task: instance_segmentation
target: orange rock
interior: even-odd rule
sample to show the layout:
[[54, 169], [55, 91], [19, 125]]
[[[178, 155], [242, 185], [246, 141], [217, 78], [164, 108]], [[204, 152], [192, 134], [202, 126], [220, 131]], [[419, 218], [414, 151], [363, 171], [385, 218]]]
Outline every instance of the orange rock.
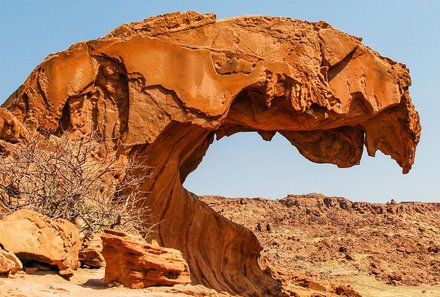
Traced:
[[19, 121], [15, 116], [10, 113], [7, 109], [0, 107], [0, 126], [1, 136], [2, 140], [14, 143], [18, 141], [19, 139], [27, 137], [27, 130], [24, 125], [24, 124]]
[[15, 254], [21, 261], [26, 262], [36, 261], [57, 266], [61, 275], [67, 276], [71, 274], [71, 270], [79, 268], [78, 254], [80, 246], [79, 232], [75, 225], [63, 219], [52, 220], [34, 211], [23, 209], [11, 214], [0, 220], [0, 244], [6, 250]]
[[150, 244], [139, 238], [133, 237], [122, 231], [106, 230], [105, 234], [101, 235], [103, 242], [103, 248], [102, 253], [107, 263], [105, 273], [104, 284], [120, 283], [127, 287], [134, 288], [143, 288], [158, 285], [164, 285], [187, 284], [191, 282], [188, 265], [182, 256], [181, 252], [175, 249], [165, 248]]
[[103, 247], [102, 245], [102, 241], [100, 237], [100, 232], [90, 232], [83, 238], [81, 248], [79, 252], [79, 261], [84, 265], [94, 268], [99, 268], [105, 266], [105, 260], [101, 252]]
[[20, 260], [16, 257], [14, 253], [6, 251], [1, 248], [0, 249], [0, 275], [3, 274], [14, 274], [16, 273], [23, 268], [23, 266]]
[[412, 166], [421, 129], [418, 114], [412, 105], [409, 90], [411, 82], [408, 70], [404, 65], [383, 57], [361, 43], [360, 39], [341, 32], [322, 22], [314, 23], [275, 17], [248, 16], [217, 21], [215, 15], [187, 12], [163, 15], [119, 27], [101, 39], [79, 43], [62, 52], [50, 56], [35, 69], [21, 87], [5, 102], [4, 107], [17, 119], [31, 128], [56, 133], [68, 133], [79, 136], [98, 131], [114, 150], [130, 159], [135, 156], [146, 161], [153, 168], [141, 189], [148, 193], [147, 205], [155, 215], [149, 223], [158, 224], [154, 235], [160, 244], [181, 250], [190, 265], [192, 281], [223, 291], [249, 296], [280, 295], [280, 282], [262, 270], [258, 262], [261, 246], [252, 232], [218, 215], [182, 187], [185, 178], [198, 166], [212, 141], [242, 131], [256, 131], [267, 141], [277, 132], [283, 134], [309, 161], [333, 163], [341, 167], [349, 167], [359, 163], [365, 145], [370, 156], [379, 150], [395, 159], [406, 173]]

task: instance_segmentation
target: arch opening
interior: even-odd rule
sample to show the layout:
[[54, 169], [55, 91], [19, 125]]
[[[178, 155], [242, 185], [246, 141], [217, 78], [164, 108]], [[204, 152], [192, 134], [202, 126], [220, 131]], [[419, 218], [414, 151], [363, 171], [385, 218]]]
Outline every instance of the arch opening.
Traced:
[[[264, 140], [271, 140], [277, 131], [288, 140], [307, 158], [319, 162], [331, 162], [341, 166], [350, 166], [359, 159], [362, 153], [363, 135], [357, 127], [347, 126], [336, 128], [313, 130], [314, 125], [319, 125], [317, 118], [308, 114], [295, 111], [286, 96], [279, 96], [270, 99], [269, 105], [262, 85], [258, 88], [252, 86], [242, 90], [236, 97], [227, 115], [222, 119], [216, 129], [188, 122], [173, 121], [168, 124], [153, 143], [139, 147], [137, 151], [146, 157], [153, 170], [153, 179], [147, 181], [142, 188], [155, 198], [149, 201], [149, 208], [154, 209], [155, 221], [161, 222], [158, 226], [157, 238], [160, 243], [177, 248], [183, 252], [191, 267], [192, 278], [196, 283], [200, 282], [212, 287], [231, 292], [245, 292], [250, 295], [261, 295], [261, 288], [267, 288], [274, 292], [280, 289], [278, 280], [266, 274], [259, 261], [261, 246], [253, 233], [249, 230], [226, 219], [219, 215], [184, 188], [183, 184], [187, 176], [197, 168], [215, 137], [219, 139], [240, 132], [258, 132]], [[361, 144], [359, 148], [352, 143], [357, 141]], [[236, 279], [244, 281], [237, 284]], [[307, 126], [310, 130], [300, 129]], [[255, 291], [249, 293], [250, 288]], [[204, 230], [210, 230], [210, 234]]]

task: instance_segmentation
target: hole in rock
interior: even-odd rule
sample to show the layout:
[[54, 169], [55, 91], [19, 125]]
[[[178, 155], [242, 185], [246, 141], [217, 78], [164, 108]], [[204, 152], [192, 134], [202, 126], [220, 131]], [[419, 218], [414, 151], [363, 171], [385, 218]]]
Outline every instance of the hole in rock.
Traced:
[[329, 196], [341, 196], [354, 201], [387, 202], [400, 185], [396, 177], [401, 176], [400, 168], [389, 157], [377, 152], [376, 158], [367, 157], [365, 150], [360, 165], [349, 168], [340, 168], [332, 164], [319, 164], [311, 162], [304, 157], [278, 132], [271, 141], [264, 141], [257, 132], [242, 132], [214, 141], [210, 146], [201, 164], [185, 179], [184, 188], [198, 195], [216, 195], [228, 197], [243, 197], [282, 198], [290, 194], [320, 193]]

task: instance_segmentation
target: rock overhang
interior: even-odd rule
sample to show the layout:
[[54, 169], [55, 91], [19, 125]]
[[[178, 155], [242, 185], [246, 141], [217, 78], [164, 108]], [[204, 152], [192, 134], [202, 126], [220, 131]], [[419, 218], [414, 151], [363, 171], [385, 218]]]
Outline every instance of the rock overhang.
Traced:
[[[189, 12], [161, 16], [117, 28], [102, 39], [80, 43], [63, 52], [50, 56], [34, 70], [25, 86], [3, 105], [24, 121], [27, 112], [13, 107], [26, 104], [26, 97], [30, 108], [39, 124], [53, 130], [57, 128], [64, 108], [70, 98], [86, 94], [93, 89], [98, 76], [104, 76], [116, 80], [124, 80], [129, 91], [126, 100], [138, 108], [134, 91], [139, 84], [138, 89], [160, 86], [173, 93], [184, 113], [192, 114], [190, 121], [211, 129], [234, 125], [235, 130], [241, 126], [244, 131], [251, 129], [265, 133], [279, 131], [311, 161], [335, 163], [342, 167], [359, 164], [360, 155], [340, 162], [335, 154], [318, 155], [324, 150], [318, 147], [316, 152], [305, 152], [313, 148], [309, 136], [320, 142], [328, 142], [324, 147], [330, 148], [327, 138], [336, 146], [346, 147], [347, 138], [358, 155], [359, 142], [365, 143], [370, 156], [379, 150], [395, 159], [406, 173], [414, 161], [415, 147], [419, 139], [420, 127], [418, 116], [411, 102], [408, 89], [411, 83], [407, 67], [380, 55], [362, 44], [360, 39], [337, 30], [324, 22], [313, 23], [282, 18], [254, 16], [228, 19], [218, 22], [212, 14], [206, 15]], [[124, 137], [130, 144], [130, 139], [144, 139], [131, 134], [139, 134], [138, 127], [128, 124]], [[235, 102], [245, 91], [250, 109]], [[114, 66], [102, 65], [103, 58]], [[181, 120], [181, 115], [170, 120]], [[342, 133], [333, 133], [342, 129]]]

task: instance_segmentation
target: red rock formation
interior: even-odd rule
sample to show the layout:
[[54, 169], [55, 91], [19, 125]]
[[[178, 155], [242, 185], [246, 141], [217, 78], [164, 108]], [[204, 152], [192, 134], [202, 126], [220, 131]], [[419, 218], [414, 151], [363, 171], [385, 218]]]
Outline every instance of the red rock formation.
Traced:
[[187, 284], [191, 282], [188, 264], [184, 260], [180, 251], [173, 249], [152, 245], [139, 238], [135, 238], [122, 231], [107, 230], [101, 236], [103, 243], [103, 248], [102, 253], [106, 261], [105, 279], [104, 280], [105, 284], [110, 284], [117, 281], [127, 287], [134, 288], [145, 288], [151, 286], [164, 285]]
[[378, 149], [394, 158], [406, 173], [414, 162], [415, 148], [420, 136], [420, 122], [409, 95], [410, 78], [406, 66], [383, 57], [361, 43], [360, 39], [343, 33], [322, 22], [316, 23], [273, 17], [241, 17], [217, 21], [214, 15], [189, 12], [164, 15], [119, 27], [101, 39], [76, 44], [67, 50], [50, 56], [34, 70], [24, 84], [3, 105], [19, 122], [23, 122], [31, 129], [45, 130], [51, 133], [71, 133], [79, 136], [97, 130], [124, 156], [146, 158], [153, 169], [142, 188], [150, 193], [146, 199], [153, 213], [152, 223], [163, 222], [158, 225], [157, 239], [161, 244], [182, 250], [191, 268], [192, 280], [220, 290], [252, 296], [279, 295], [279, 283], [259, 267], [258, 260], [261, 247], [252, 232], [219, 216], [181, 186], [186, 176], [198, 166], [214, 136], [218, 138], [242, 131], [257, 131], [267, 141], [277, 132], [281, 133], [307, 158], [315, 162], [330, 162], [344, 168], [359, 163], [364, 145], [372, 156]]
[[52, 220], [36, 212], [26, 209], [22, 209], [7, 216], [0, 221], [0, 244], [6, 251], [13, 252], [21, 261], [36, 261], [58, 266], [60, 275], [68, 277], [72, 275], [72, 270], [79, 267], [78, 255], [80, 244], [79, 231], [73, 224], [63, 219]]

